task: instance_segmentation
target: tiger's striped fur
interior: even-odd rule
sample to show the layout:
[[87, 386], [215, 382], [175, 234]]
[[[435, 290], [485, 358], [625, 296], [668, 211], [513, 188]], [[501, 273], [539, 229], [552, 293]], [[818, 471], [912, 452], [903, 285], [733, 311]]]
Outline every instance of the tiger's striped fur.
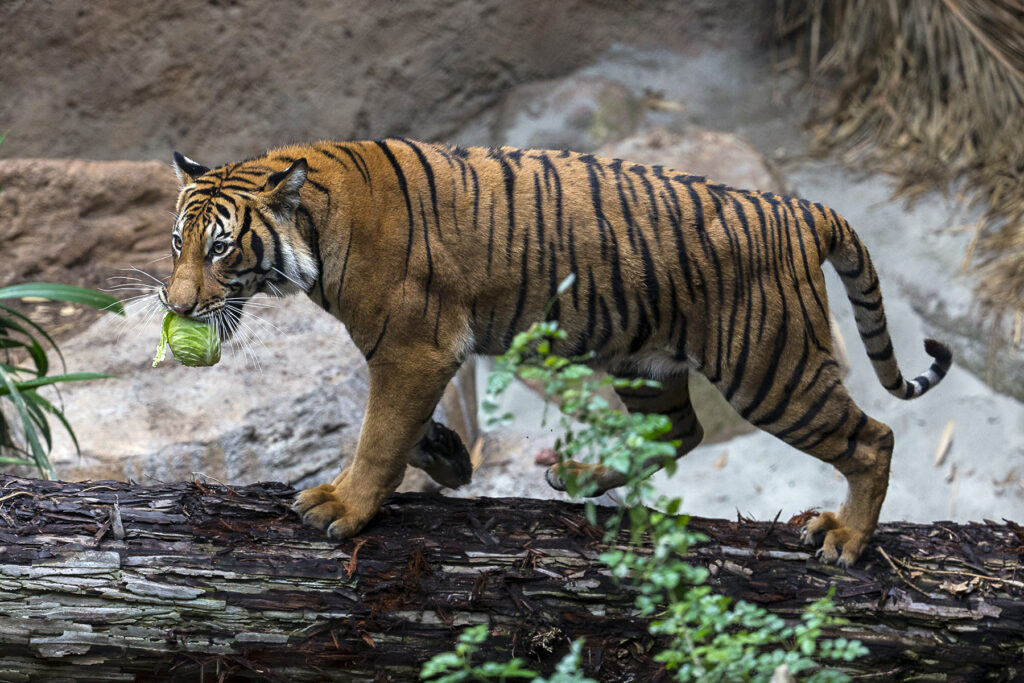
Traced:
[[[183, 184], [174, 231], [174, 271], [163, 296], [168, 308], [203, 319], [238, 316], [229, 299], [300, 289], [342, 322], [368, 361], [371, 389], [355, 461], [332, 482], [300, 493], [295, 506], [306, 522], [344, 538], [360, 531], [399, 482], [407, 462], [422, 467], [443, 484], [457, 487], [471, 475], [464, 449], [453, 448], [430, 418], [447, 382], [470, 354], [499, 354], [517, 333], [539, 319], [560, 282], [572, 272], [578, 276], [549, 312], [569, 336], [555, 351], [567, 356], [593, 353], [594, 364], [616, 374], [660, 379], [662, 389], [622, 392], [629, 410], [662, 412], [671, 418], [679, 457], [698, 444], [703, 434], [687, 394], [686, 375], [692, 368], [706, 375], [745, 419], [835, 467], [848, 478], [849, 495], [839, 514], [824, 513], [807, 525], [806, 538], [821, 545], [823, 559], [848, 565], [857, 559], [873, 532], [886, 491], [893, 440], [891, 429], [861, 412], [844, 388], [833, 356], [822, 264], [829, 259], [843, 279], [869, 356], [880, 382], [898, 398], [919, 397], [942, 378], [952, 362], [948, 348], [929, 339], [925, 349], [936, 360], [922, 376], [906, 380], [897, 366], [884, 316], [878, 278], [865, 248], [844, 219], [823, 205], [763, 192], [742, 191], [662, 168], [568, 152], [448, 147], [394, 138], [364, 142], [326, 142], [281, 148], [258, 158], [209, 170], [177, 154], [174, 162]], [[617, 472], [589, 467], [601, 490], [623, 483]], [[550, 484], [561, 485], [557, 467], [548, 474]]]

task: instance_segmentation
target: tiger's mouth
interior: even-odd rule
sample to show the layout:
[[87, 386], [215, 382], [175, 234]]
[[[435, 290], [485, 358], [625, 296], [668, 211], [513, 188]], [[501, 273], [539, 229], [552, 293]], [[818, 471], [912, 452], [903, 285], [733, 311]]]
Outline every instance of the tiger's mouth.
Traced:
[[230, 340], [234, 335], [239, 326], [239, 322], [242, 314], [243, 303], [226, 303], [212, 311], [209, 311], [197, 318], [206, 324], [213, 325], [217, 330], [222, 343]]

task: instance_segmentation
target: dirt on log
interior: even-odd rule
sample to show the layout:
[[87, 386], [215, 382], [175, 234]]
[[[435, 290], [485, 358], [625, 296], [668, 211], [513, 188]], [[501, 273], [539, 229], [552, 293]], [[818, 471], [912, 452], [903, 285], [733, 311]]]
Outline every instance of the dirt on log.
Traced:
[[[633, 592], [615, 582], [600, 563], [602, 531], [588, 523], [581, 505], [533, 499], [453, 499], [421, 494], [394, 495], [360, 537], [335, 543], [301, 524], [289, 506], [295, 490], [278, 482], [231, 488], [191, 482], [142, 486], [116, 482], [61, 483], [0, 476], [0, 680], [92, 681], [253, 678], [263, 680], [415, 680], [424, 660], [451, 648], [462, 626], [488, 621], [492, 635], [483, 654], [498, 661], [520, 655], [536, 670], [550, 671], [574, 638], [585, 637], [584, 669], [600, 681], [668, 680], [670, 676], [651, 657], [656, 646], [632, 608]], [[838, 611], [849, 623], [831, 634], [862, 639], [872, 653], [849, 670], [880, 680], [1019, 680], [1024, 674], [1024, 528], [1016, 524], [883, 524], [857, 566], [848, 572], [818, 563], [799, 541], [799, 523], [691, 519], [690, 526], [709, 537], [687, 559], [709, 567], [717, 592], [763, 605], [786, 619], [796, 619], [806, 604], [834, 589]]]

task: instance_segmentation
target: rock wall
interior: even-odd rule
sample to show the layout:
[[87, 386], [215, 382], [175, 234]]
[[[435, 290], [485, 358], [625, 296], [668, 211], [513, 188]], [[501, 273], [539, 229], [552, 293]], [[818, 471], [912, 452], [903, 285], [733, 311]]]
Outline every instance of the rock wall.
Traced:
[[270, 146], [316, 138], [356, 138], [403, 134], [426, 138], [445, 138], [465, 119], [493, 103], [500, 92], [517, 83], [564, 74], [594, 58], [614, 43], [686, 49], [698, 41], [716, 40], [757, 13], [739, 0], [615, 2], [604, 0], [460, 0], [420, 2], [378, 2], [374, 0], [251, 0], [146, 0], [128, 3], [84, 3], [74, 0], [0, 2], [0, 24], [3, 28], [3, 65], [0, 72], [0, 131], [10, 131], [2, 151], [5, 156], [82, 157], [97, 159], [164, 159], [176, 148], [209, 165], [255, 154]]
[[110, 275], [133, 264], [142, 267], [169, 254], [170, 217], [178, 190], [178, 183], [169, 165], [157, 161], [137, 162], [101, 162], [47, 159], [0, 159], [0, 286], [31, 280], [53, 281], [92, 287], [108, 287]]

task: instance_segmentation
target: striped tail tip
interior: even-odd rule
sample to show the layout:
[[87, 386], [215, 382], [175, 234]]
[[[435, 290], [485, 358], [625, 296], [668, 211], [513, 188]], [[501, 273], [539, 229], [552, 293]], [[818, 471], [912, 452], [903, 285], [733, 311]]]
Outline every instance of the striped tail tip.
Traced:
[[952, 365], [952, 352], [945, 344], [933, 339], [926, 339], [924, 343], [926, 353], [935, 360], [927, 372], [906, 383], [905, 398], [910, 399], [921, 396], [943, 379]]
[[927, 339], [923, 342], [927, 354], [936, 360], [935, 365], [941, 367], [943, 371], [943, 375], [948, 371], [952, 364], [952, 353], [948, 346], [934, 339]]

